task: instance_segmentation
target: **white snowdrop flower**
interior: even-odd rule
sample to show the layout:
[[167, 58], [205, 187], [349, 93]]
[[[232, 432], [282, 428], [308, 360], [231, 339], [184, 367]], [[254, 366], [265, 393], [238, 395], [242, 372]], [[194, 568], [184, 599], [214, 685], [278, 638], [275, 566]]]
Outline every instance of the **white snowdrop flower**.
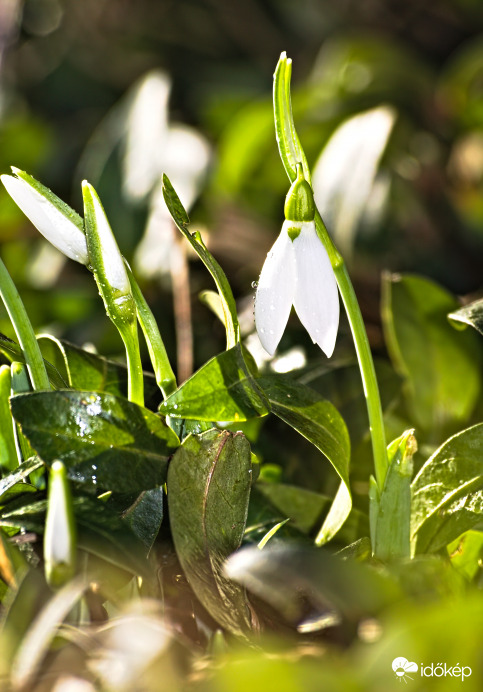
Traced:
[[300, 165], [298, 178], [291, 186], [285, 202], [285, 220], [280, 234], [265, 260], [257, 287], [255, 307], [255, 322], [260, 341], [267, 352], [273, 355], [283, 334], [293, 305], [300, 320], [308, 332], [313, 342], [318, 344], [329, 358], [334, 350], [339, 320], [339, 304], [337, 284], [327, 251], [317, 234], [314, 220], [315, 212], [312, 189], [303, 177], [302, 169]]
[[79, 215], [47, 188], [25, 172], [13, 167], [12, 168], [14, 175], [2, 175], [1, 180], [7, 191], [17, 205], [42, 235], [55, 247], [67, 257], [83, 264], [88, 264], [88, 255], [86, 239], [83, 230], [83, 221]]

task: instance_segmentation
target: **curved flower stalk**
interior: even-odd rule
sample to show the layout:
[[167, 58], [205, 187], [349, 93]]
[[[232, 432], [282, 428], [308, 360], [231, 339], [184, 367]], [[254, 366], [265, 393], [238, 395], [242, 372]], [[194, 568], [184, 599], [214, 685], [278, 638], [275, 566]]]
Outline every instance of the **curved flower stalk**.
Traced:
[[280, 235], [268, 255], [261, 272], [256, 295], [255, 310], [255, 322], [260, 341], [267, 352], [273, 355], [283, 334], [293, 305], [300, 320], [312, 339], [329, 358], [333, 354], [339, 322], [339, 302], [337, 284], [328, 254], [317, 234], [315, 223], [315, 209], [311, 187], [304, 178], [302, 167], [299, 163], [297, 178], [288, 192], [285, 204], [285, 219]]
[[87, 181], [83, 181], [82, 188], [84, 203], [85, 230], [88, 249], [94, 275], [101, 296], [104, 302], [107, 314], [118, 330], [125, 346], [128, 366], [128, 399], [140, 405], [144, 405], [144, 385], [138, 338], [136, 308], [125, 263], [99, 198], [94, 188]]

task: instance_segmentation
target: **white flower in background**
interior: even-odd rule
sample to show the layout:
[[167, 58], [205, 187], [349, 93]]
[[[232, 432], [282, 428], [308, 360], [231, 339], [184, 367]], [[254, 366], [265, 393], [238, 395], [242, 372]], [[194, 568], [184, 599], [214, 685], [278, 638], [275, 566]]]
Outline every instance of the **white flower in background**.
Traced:
[[52, 192], [28, 174], [12, 166], [13, 175], [2, 175], [1, 180], [7, 191], [17, 205], [44, 237], [63, 254], [72, 259], [83, 264], [88, 264], [87, 242], [84, 234], [82, 218]]
[[159, 275], [169, 275], [172, 266], [176, 264], [177, 245], [174, 241], [173, 223], [162, 194], [162, 174], [166, 173], [177, 191], [184, 207], [189, 210], [198, 196], [203, 179], [207, 171], [211, 155], [211, 150], [207, 140], [194, 129], [188, 126], [169, 122], [168, 102], [171, 85], [168, 77], [162, 71], [154, 70], [145, 75], [133, 88], [129, 97], [129, 105], [126, 124], [126, 135], [123, 166], [123, 187], [126, 195], [136, 202], [149, 196], [149, 212], [145, 233], [135, 252], [134, 263], [140, 273], [149, 278]]
[[283, 334], [293, 305], [301, 322], [308, 332], [313, 342], [318, 344], [329, 358], [333, 353], [339, 323], [339, 304], [337, 284], [327, 252], [317, 234], [314, 220], [315, 210], [312, 191], [308, 183], [304, 180], [301, 166], [299, 166], [299, 176], [290, 188], [285, 205], [285, 220], [280, 234], [268, 255], [261, 272], [256, 294], [255, 311], [256, 328], [261, 342], [266, 351], [273, 355]]
[[356, 233], [362, 221], [372, 217], [376, 220], [383, 212], [389, 190], [389, 179], [379, 172], [380, 163], [398, 115], [395, 110], [388, 106], [380, 106], [374, 109], [356, 115], [343, 122], [335, 131], [324, 148], [313, 169], [313, 187], [316, 204], [335, 241], [344, 255], [349, 255], [352, 251]]

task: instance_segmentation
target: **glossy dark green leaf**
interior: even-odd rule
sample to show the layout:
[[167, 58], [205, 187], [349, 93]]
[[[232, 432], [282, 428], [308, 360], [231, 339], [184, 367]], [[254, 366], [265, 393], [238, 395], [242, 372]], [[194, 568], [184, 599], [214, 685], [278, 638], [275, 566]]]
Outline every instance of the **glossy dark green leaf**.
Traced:
[[243, 434], [212, 430], [198, 436], [189, 436], [175, 454], [170, 464], [168, 474], [168, 501], [171, 529], [178, 557], [188, 580], [196, 595], [207, 610], [223, 627], [239, 635], [247, 634], [252, 627], [249, 605], [243, 588], [227, 579], [223, 574], [223, 563], [240, 545], [244, 532], [251, 486], [251, 457], [249, 443]]
[[444, 289], [426, 278], [411, 276], [386, 276], [383, 285], [383, 319], [387, 344], [394, 365], [405, 380], [405, 391], [408, 405], [416, 423], [423, 428], [437, 434], [446, 424], [465, 421], [475, 406], [480, 390], [480, 347], [476, 334], [469, 332], [456, 332], [448, 322], [447, 315], [457, 307], [457, 300]]
[[163, 174], [163, 193], [166, 204], [176, 225], [213, 277], [221, 300], [221, 304], [223, 309], [227, 340], [227, 349], [231, 348], [240, 340], [240, 335], [236, 305], [230, 285], [224, 271], [205, 246], [199, 232], [191, 233], [188, 229], [189, 218], [177, 194], [167, 176]]
[[[136, 575], [149, 575], [150, 569], [146, 557], [146, 547], [137, 537], [126, 522], [103, 501], [90, 496], [78, 496], [73, 498], [73, 505], [78, 537], [77, 543], [79, 547]], [[0, 526], [17, 528], [35, 532], [42, 535], [44, 528], [47, 503], [46, 499], [33, 502], [31, 497], [23, 496], [11, 504], [0, 516]]]
[[211, 359], [159, 406], [164, 415], [187, 419], [205, 421], [242, 421], [268, 413], [267, 403], [249, 370], [243, 356], [240, 344]]
[[[0, 353], [4, 355], [10, 363], [11, 362], [16, 361], [25, 364], [26, 362], [22, 351], [19, 345], [4, 335], [0, 333]], [[50, 383], [56, 389], [64, 388], [69, 385], [53, 364], [44, 359], [45, 364]]]
[[412, 509], [411, 538], [415, 552], [435, 551], [453, 541], [464, 532], [473, 528], [483, 519], [483, 423], [469, 428], [448, 439], [426, 462], [412, 483]]
[[137, 492], [159, 486], [165, 482], [168, 458], [178, 445], [178, 438], [164, 423], [159, 416], [122, 398], [107, 393], [61, 390], [54, 392], [37, 392], [12, 398], [11, 403], [13, 415], [20, 424], [25, 435], [44, 461], [49, 464], [58, 459], [64, 463], [68, 470], [69, 477], [94, 489], [99, 488], [121, 492]]
[[469, 325], [476, 329], [481, 334], [483, 334], [483, 299], [480, 299], [457, 310], [452, 312], [448, 316], [448, 318], [453, 325], [458, 328], [464, 328]]
[[[64, 340], [60, 340], [47, 334], [37, 337], [43, 355], [49, 362], [53, 363], [67, 383], [62, 387], [69, 386], [78, 390], [107, 392], [119, 396], [127, 396], [127, 389], [128, 375], [126, 366], [85, 350]], [[144, 372], [145, 398], [147, 406], [154, 408], [160, 403], [159, 391], [154, 376]]]

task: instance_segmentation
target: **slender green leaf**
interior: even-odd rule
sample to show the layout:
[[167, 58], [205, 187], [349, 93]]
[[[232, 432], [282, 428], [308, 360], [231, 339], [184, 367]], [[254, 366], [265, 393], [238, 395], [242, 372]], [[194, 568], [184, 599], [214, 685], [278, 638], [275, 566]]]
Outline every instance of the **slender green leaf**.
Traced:
[[483, 457], [481, 451], [483, 447], [483, 423], [469, 428], [448, 439], [426, 462], [412, 483], [412, 511], [411, 538], [413, 552], [435, 551], [445, 546], [466, 531], [475, 527], [483, 519]]
[[237, 635], [246, 635], [252, 628], [249, 606], [244, 589], [227, 579], [223, 574], [223, 563], [241, 544], [246, 521], [252, 474], [250, 448], [244, 434], [213, 430], [198, 436], [190, 435], [175, 454], [170, 464], [168, 475], [168, 502], [172, 534], [178, 556], [184, 571], [195, 593], [203, 605], [220, 624]]
[[413, 469], [412, 457], [417, 448], [413, 430], [408, 430], [388, 446], [388, 455], [389, 467], [381, 494], [372, 478], [371, 480], [370, 498], [371, 504], [371, 536], [374, 555], [379, 559], [385, 561], [396, 558], [408, 558], [410, 553], [411, 480]]
[[122, 398], [107, 393], [62, 390], [54, 392], [43, 392], [20, 395], [11, 400], [12, 412], [32, 446], [49, 466], [56, 458], [65, 464], [70, 478], [85, 484], [92, 490], [99, 488], [121, 492], [137, 492], [158, 486], [165, 482], [168, 458], [178, 445], [178, 438], [163, 422], [159, 416]]
[[230, 285], [226, 276], [219, 264], [213, 257], [204, 244], [199, 232], [191, 233], [188, 229], [189, 218], [177, 194], [167, 176], [163, 174], [163, 195], [171, 215], [177, 227], [190, 244], [195, 252], [204, 264], [214, 279], [221, 301], [224, 314], [224, 320], [226, 328], [227, 342], [227, 349], [232, 348], [240, 339], [238, 319], [236, 305]]
[[300, 143], [295, 127], [292, 113], [290, 87], [292, 64], [292, 60], [288, 59], [284, 51], [281, 55], [274, 74], [274, 85], [273, 92], [275, 125], [276, 137], [282, 162], [290, 181], [294, 182], [297, 176], [297, 163], [302, 163], [305, 178], [311, 185], [311, 175], [304, 151]]
[[[25, 357], [22, 350], [18, 344], [4, 335], [0, 333], [0, 353], [4, 355], [10, 363], [15, 361], [26, 364]], [[44, 359], [44, 362], [51, 385], [57, 389], [64, 388], [68, 386], [67, 380], [62, 377], [62, 376], [53, 364]]]
[[9, 398], [11, 394], [11, 376], [10, 367], [3, 364], [0, 368], [0, 470], [12, 470], [16, 467], [18, 462], [17, 455], [14, 432], [14, 422], [10, 411], [9, 402]]

